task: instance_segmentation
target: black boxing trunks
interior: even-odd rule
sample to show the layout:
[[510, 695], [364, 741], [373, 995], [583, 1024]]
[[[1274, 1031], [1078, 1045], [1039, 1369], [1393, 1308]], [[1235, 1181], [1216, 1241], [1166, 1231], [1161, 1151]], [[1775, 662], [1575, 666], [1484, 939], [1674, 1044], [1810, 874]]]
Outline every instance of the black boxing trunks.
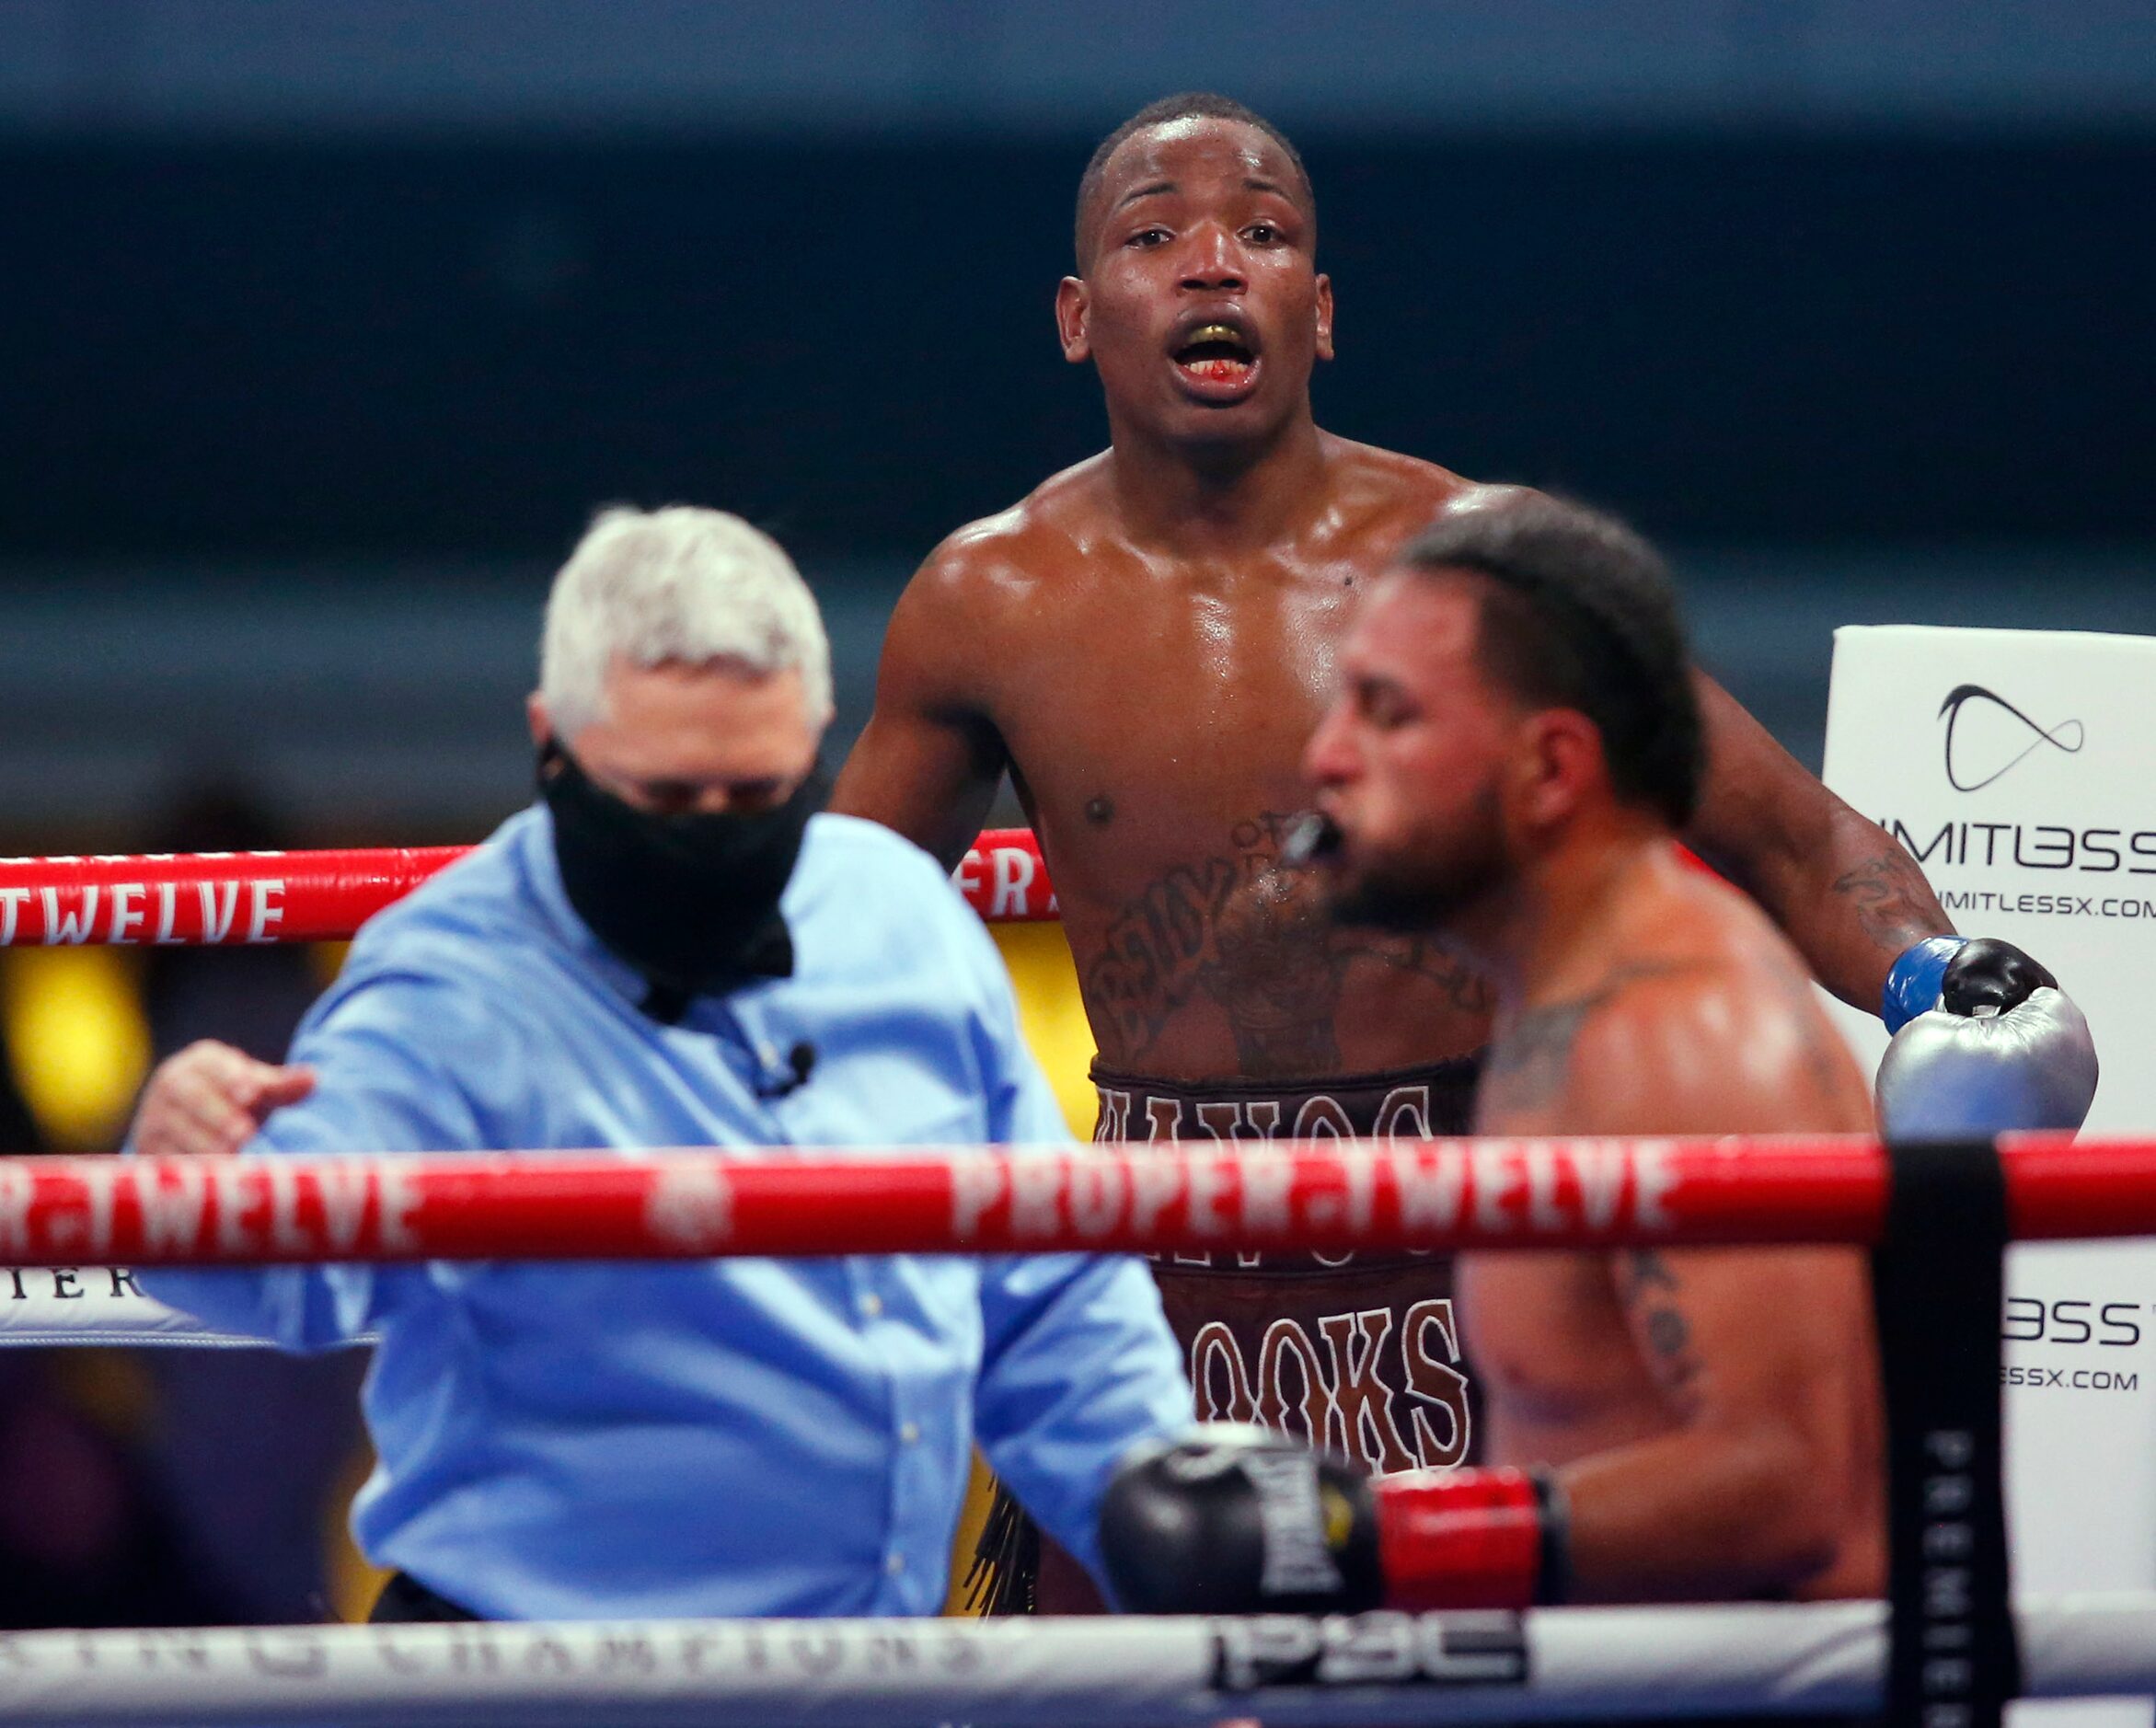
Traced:
[[[1255, 1421], [1387, 1473], [1474, 1461], [1474, 1400], [1453, 1308], [1451, 1256], [1439, 1253], [1228, 1252], [1156, 1257], [1153, 1267], [1169, 1322], [1184, 1348], [1201, 1421]], [[1419, 1138], [1468, 1133], [1478, 1064], [1468, 1058], [1412, 1068], [1332, 1077], [1294, 1086], [1238, 1080], [1182, 1083], [1092, 1069], [1101, 1106], [1094, 1139], [1156, 1143], [1343, 1138]], [[1081, 1611], [1090, 1592], [1075, 1564], [1041, 1540], [1030, 1521], [1001, 1489], [967, 1581], [988, 1613]]]
[[[1359, 1461], [1375, 1473], [1460, 1464], [1473, 1455], [1472, 1411], [1452, 1299], [1449, 1255], [1229, 1251], [1157, 1258], [1153, 1268], [1170, 1325], [1184, 1346], [1201, 1421], [1253, 1421]], [[1327, 1138], [1419, 1138], [1468, 1132], [1477, 1069], [1470, 1059], [1424, 1067], [1335, 1077], [1297, 1089], [1245, 1082], [1184, 1085], [1093, 1071], [1101, 1104], [1095, 1139], [1159, 1143]]]

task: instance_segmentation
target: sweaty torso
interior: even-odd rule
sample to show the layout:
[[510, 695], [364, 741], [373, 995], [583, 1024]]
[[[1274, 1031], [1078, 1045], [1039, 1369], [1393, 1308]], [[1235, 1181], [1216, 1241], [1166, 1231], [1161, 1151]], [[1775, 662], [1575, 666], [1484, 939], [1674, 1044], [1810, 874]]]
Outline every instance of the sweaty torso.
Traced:
[[[1481, 982], [1427, 945], [1331, 930], [1309, 881], [1279, 862], [1289, 822], [1308, 802], [1300, 759], [1332, 692], [1336, 652], [1361, 592], [1468, 484], [1430, 464], [1326, 437], [1322, 494], [1296, 528], [1234, 554], [1178, 553], [1143, 543], [1124, 525], [1107, 455], [1055, 477], [1017, 507], [953, 536], [907, 593], [878, 703], [971, 742], [974, 776], [1007, 766], [1047, 858], [1099, 1056], [1102, 1135], [1150, 1141], [1459, 1132], [1472, 1073], [1455, 1061], [1484, 1042], [1488, 996]], [[1154, 1269], [1205, 1415], [1262, 1421], [1360, 1455], [1380, 1470], [1472, 1457], [1472, 1398], [1452, 1312], [1449, 1257], [1229, 1254], [1159, 1262]], [[911, 760], [897, 730], [857, 755], [852, 809], [951, 842], [933, 807], [904, 797]], [[1075, 1566], [1049, 1552], [1040, 1575], [1043, 1607], [1067, 1611], [1084, 1599]]]
[[1466, 484], [1441, 468], [1328, 439], [1329, 501], [1309, 530], [1255, 554], [1198, 559], [1146, 549], [1119, 530], [1101, 458], [1055, 478], [1017, 511], [981, 525], [982, 604], [970, 612], [978, 710], [1003, 745], [1020, 797], [1043, 844], [1102, 1065], [1128, 1075], [1279, 1080], [1401, 1067], [1463, 1054], [1481, 1043], [1487, 1003], [1480, 984], [1426, 945], [1329, 930], [1309, 883], [1278, 862], [1287, 823], [1306, 803], [1298, 761], [1329, 696], [1335, 651], [1359, 591]]
[[[1870, 1093], [1822, 1010], [1799, 959], [1757, 909], [1728, 888], [1672, 863], [1601, 930], [1591, 961], [1520, 1011], [1499, 1017], [1479, 1088], [1472, 1125], [1479, 1134], [1538, 1137], [1585, 1134], [1870, 1132]], [[1685, 1253], [1493, 1253], [1461, 1256], [1455, 1270], [1465, 1341], [1483, 1404], [1482, 1436], [1488, 1460], [1559, 1466], [1671, 1432], [1689, 1419], [1687, 1319], [1675, 1299]], [[1828, 1596], [1875, 1569], [1876, 1483], [1866, 1474], [1849, 1485], [1852, 1515], [1845, 1554], [1804, 1592]], [[1862, 1315], [1830, 1320], [1792, 1316], [1792, 1325], [1843, 1324], [1848, 1352], [1862, 1359], [1872, 1346]], [[1588, 1035], [1631, 1047], [1637, 1059], [1587, 1064], [1574, 1058]], [[1828, 1395], [1851, 1397], [1850, 1421], [1877, 1437], [1869, 1399], [1842, 1386]]]

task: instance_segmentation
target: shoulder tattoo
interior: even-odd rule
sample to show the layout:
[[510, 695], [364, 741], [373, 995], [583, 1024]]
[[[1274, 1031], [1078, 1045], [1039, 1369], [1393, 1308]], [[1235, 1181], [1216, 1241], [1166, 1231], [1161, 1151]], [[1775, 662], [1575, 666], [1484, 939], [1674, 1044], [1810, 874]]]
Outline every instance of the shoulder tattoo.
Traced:
[[1525, 1010], [1494, 1038], [1483, 1078], [1484, 1109], [1492, 1113], [1526, 1112], [1546, 1107], [1562, 1096], [1569, 1081], [1575, 1046], [1581, 1031], [1600, 1010], [1620, 998], [1636, 985], [1697, 969], [1693, 962], [1647, 962], [1615, 967], [1597, 985], [1577, 996]]

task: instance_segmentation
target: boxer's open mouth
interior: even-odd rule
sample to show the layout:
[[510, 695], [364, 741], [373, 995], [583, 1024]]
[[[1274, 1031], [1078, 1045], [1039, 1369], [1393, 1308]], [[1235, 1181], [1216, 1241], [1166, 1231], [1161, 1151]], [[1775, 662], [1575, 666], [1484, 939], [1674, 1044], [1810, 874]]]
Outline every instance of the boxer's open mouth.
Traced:
[[1212, 321], [1196, 328], [1172, 352], [1173, 362], [1187, 381], [1201, 387], [1205, 394], [1236, 394], [1253, 380], [1260, 363], [1257, 351], [1244, 332], [1229, 321]]

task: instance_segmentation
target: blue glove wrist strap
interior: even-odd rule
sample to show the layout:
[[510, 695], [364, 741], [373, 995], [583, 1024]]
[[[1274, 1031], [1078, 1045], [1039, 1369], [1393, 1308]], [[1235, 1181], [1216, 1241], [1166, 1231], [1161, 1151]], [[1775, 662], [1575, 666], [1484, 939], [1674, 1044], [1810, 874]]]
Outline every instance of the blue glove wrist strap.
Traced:
[[1911, 1020], [1939, 1005], [1944, 971], [1954, 954], [1969, 939], [1959, 936], [1939, 936], [1921, 940], [1906, 950], [1891, 966], [1883, 992], [1881, 1015], [1889, 1034], [1897, 1032]]

